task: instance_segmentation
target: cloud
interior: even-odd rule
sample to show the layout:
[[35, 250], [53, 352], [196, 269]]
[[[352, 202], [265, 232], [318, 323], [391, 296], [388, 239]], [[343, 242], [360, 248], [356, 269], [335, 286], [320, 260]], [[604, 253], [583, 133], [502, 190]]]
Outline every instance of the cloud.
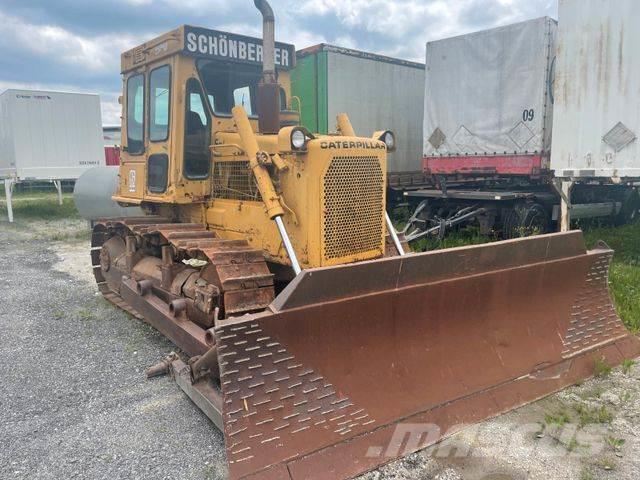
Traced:
[[[185, 23], [255, 36], [261, 36], [261, 18], [251, 0], [115, 0], [97, 2], [82, 0], [2, 0], [0, 10], [0, 85], [35, 86], [42, 88], [98, 92], [102, 96], [104, 121], [111, 124], [119, 122], [120, 109], [117, 99], [121, 86], [120, 69], [120, 53]], [[278, 40], [294, 44], [299, 50], [323, 42], [423, 62], [426, 42], [473, 31], [556, 13], [556, 0], [271, 0], [277, 21], [276, 30]]]
[[[106, 97], [101, 95], [101, 103], [102, 119], [103, 125], [113, 126], [121, 124], [121, 111], [122, 113], [121, 105], [117, 101], [117, 95], [107, 96]], [[115, 100], [111, 99], [115, 96]]]
[[345, 34], [356, 42], [358, 48], [372, 49], [376, 52], [418, 61], [424, 61], [424, 45], [429, 41], [453, 36], [546, 15], [556, 15], [556, 0], [411, 0], [305, 0], [300, 3], [299, 10], [306, 17], [305, 26], [313, 30], [314, 25], [326, 29], [333, 34], [335, 39], [343, 38]]
[[16, 45], [20, 45], [24, 51], [43, 58], [51, 58], [70, 67], [85, 69], [91, 72], [111, 72], [119, 70], [119, 56], [112, 53], [127, 50], [143, 40], [133, 35], [101, 35], [93, 37], [83, 37], [55, 25], [36, 25], [30, 24], [21, 19], [6, 14], [0, 11], [0, 48], [4, 50], [13, 49]]

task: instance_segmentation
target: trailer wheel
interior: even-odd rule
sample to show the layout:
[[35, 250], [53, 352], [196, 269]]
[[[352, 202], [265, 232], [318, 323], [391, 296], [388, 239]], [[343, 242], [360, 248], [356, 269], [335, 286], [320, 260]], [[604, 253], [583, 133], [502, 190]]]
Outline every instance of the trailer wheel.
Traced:
[[532, 236], [547, 233], [549, 230], [550, 219], [546, 209], [541, 205], [536, 203], [530, 204], [521, 203], [515, 205], [505, 213], [503, 224], [503, 236], [508, 239]]
[[640, 195], [637, 189], [631, 189], [624, 197], [622, 208], [616, 217], [615, 220], [616, 225], [621, 226], [632, 222], [638, 217], [640, 208]]

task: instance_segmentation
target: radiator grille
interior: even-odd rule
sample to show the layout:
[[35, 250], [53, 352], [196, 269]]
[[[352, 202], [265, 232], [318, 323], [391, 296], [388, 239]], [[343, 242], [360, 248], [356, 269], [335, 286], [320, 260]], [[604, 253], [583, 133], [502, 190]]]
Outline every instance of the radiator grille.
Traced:
[[375, 156], [338, 156], [333, 158], [324, 178], [324, 216], [323, 223], [325, 250], [324, 255], [326, 261], [382, 248], [384, 201], [384, 179], [379, 159]]
[[213, 189], [212, 194], [214, 198], [219, 198], [237, 200], [249, 200], [256, 201], [260, 199], [259, 191], [255, 183], [255, 179], [250, 169], [248, 161], [232, 161], [228, 162], [214, 162], [213, 182]]

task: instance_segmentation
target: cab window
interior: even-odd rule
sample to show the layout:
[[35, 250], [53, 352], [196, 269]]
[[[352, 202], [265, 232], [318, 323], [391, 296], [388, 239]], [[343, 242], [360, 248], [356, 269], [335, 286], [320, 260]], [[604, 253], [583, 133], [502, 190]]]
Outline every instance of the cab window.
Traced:
[[226, 63], [208, 60], [199, 60], [198, 69], [212, 111], [219, 115], [230, 115], [234, 106], [243, 106], [249, 116], [257, 116], [257, 100], [258, 86], [261, 79], [261, 68], [258, 66]]
[[233, 94], [234, 96], [234, 106], [242, 106], [245, 110], [248, 115], [253, 115], [253, 107], [251, 89], [249, 86], [244, 86], [234, 90]]
[[185, 120], [184, 163], [184, 176], [189, 179], [203, 179], [209, 177], [210, 165], [210, 155], [209, 150], [211, 135], [211, 122], [209, 113], [206, 106], [206, 101], [199, 83], [196, 79], [190, 78], [187, 83], [185, 104], [186, 104]]
[[149, 137], [150, 141], [166, 141], [168, 137], [169, 133], [170, 103], [170, 86], [171, 74], [170, 67], [168, 65], [155, 69], [150, 73], [149, 86], [150, 117], [149, 120]]
[[144, 151], [144, 100], [145, 96], [144, 87], [144, 75], [140, 74], [129, 77], [127, 81], [127, 151], [132, 155], [141, 155]]

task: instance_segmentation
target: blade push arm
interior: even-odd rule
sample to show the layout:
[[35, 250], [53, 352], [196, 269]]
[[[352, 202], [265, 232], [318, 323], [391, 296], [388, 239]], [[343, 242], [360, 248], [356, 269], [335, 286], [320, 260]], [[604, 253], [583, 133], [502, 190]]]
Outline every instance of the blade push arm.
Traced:
[[282, 219], [284, 213], [284, 209], [265, 165], [270, 162], [270, 157], [267, 153], [259, 149], [258, 143], [245, 110], [240, 105], [233, 108], [232, 112], [245, 152], [249, 158], [250, 166], [255, 178], [260, 193], [270, 219], [274, 220], [278, 228], [279, 232], [295, 273], [297, 275], [301, 272], [301, 268]]

